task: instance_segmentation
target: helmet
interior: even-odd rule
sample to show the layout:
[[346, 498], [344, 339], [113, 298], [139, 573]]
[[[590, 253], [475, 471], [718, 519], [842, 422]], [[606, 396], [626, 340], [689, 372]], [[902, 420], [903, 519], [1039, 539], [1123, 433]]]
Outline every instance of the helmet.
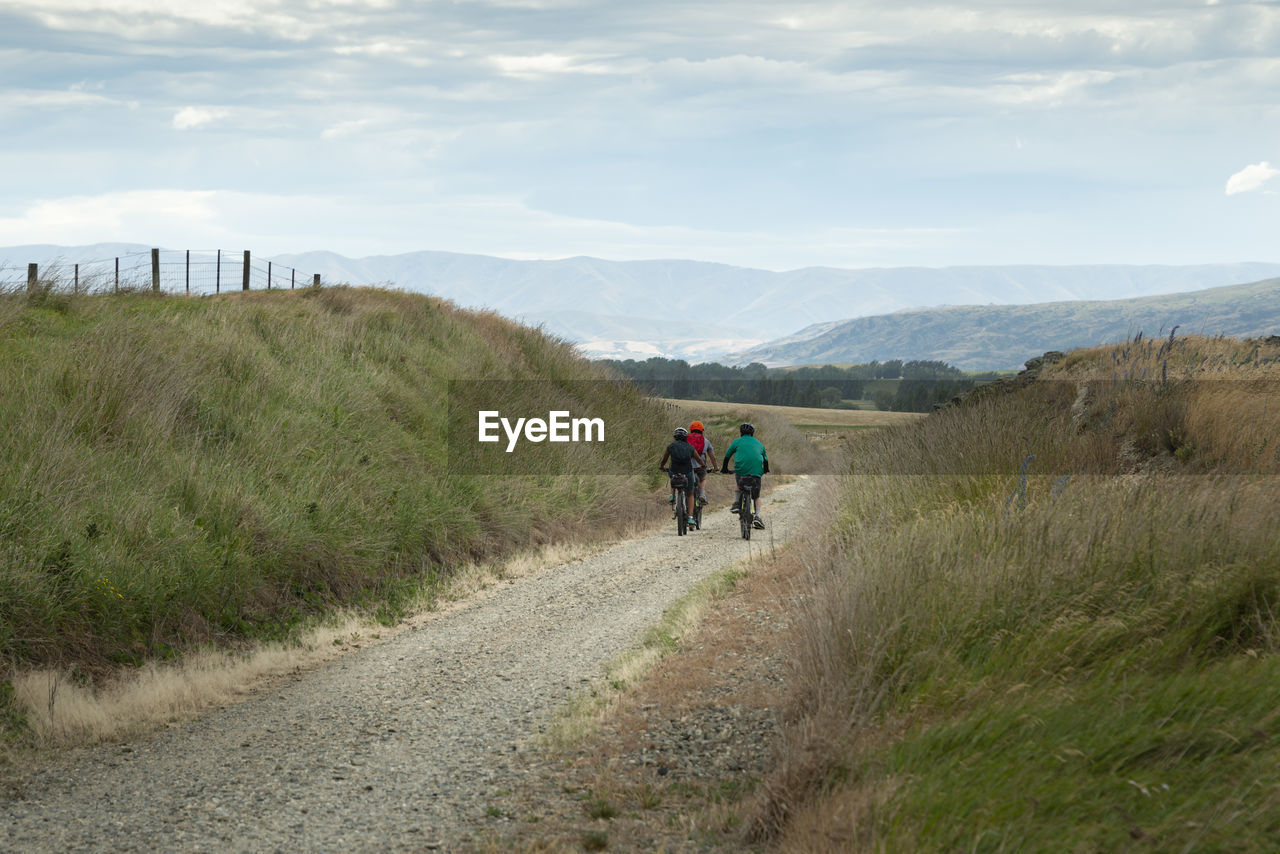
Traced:
[[690, 425], [688, 429], [691, 431], [703, 432], [705, 428], [702, 422], [694, 420]]
[[754, 426], [749, 423], [742, 423], [740, 426], [740, 435], [754, 435]]
[[674, 438], [678, 440], [681, 439], [687, 439], [689, 434], [688, 430], [682, 427], [677, 427], [674, 432]]

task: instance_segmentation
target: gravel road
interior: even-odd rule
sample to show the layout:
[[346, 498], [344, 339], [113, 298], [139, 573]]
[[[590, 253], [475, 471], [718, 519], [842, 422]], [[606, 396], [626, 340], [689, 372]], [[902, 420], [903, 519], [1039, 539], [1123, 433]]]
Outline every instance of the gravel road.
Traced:
[[736, 519], [723, 508], [709, 514], [703, 530], [678, 539], [672, 525], [586, 558], [503, 584], [500, 589], [245, 701], [130, 743], [76, 751], [27, 774], [0, 804], [0, 848], [16, 851], [408, 851], [465, 849], [496, 803], [526, 775], [525, 760], [552, 712], [604, 671], [605, 664], [639, 643], [644, 631], [696, 582], [797, 532], [812, 480], [766, 490], [763, 507], [769, 528], [747, 543], [739, 538]]

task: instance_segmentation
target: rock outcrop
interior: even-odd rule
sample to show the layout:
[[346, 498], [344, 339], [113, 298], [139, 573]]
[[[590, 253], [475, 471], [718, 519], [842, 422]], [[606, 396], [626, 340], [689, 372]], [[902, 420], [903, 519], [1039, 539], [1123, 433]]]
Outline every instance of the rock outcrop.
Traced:
[[1036, 380], [1044, 366], [1055, 364], [1065, 358], [1065, 352], [1055, 351], [1046, 351], [1043, 355], [1027, 360], [1024, 364], [1024, 369], [1014, 376], [1001, 378], [973, 388], [952, 398], [945, 403], [935, 404], [934, 411], [940, 411], [954, 406], [967, 405], [994, 395], [1013, 392], [1030, 384]]

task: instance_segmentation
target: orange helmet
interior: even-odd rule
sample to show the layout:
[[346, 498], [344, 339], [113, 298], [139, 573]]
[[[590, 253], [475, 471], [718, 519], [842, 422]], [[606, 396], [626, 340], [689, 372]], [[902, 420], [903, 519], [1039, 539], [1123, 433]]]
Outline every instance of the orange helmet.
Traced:
[[689, 431], [696, 431], [700, 432], [704, 431], [704, 424], [700, 421], [693, 421], [689, 426]]

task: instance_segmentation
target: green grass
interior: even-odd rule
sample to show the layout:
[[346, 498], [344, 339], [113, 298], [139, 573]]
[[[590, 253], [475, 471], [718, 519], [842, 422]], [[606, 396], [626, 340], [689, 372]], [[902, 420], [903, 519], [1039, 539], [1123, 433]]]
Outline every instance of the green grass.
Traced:
[[617, 807], [606, 798], [599, 795], [593, 795], [587, 799], [585, 808], [588, 816], [595, 819], [611, 819], [616, 817], [619, 813]]
[[[1091, 850], [1113, 850], [1133, 832], [1157, 847], [1199, 839], [1206, 848], [1265, 851], [1280, 822], [1280, 734], [1272, 690], [1276, 676], [1274, 606], [1280, 599], [1280, 550], [1250, 514], [1231, 513], [1217, 489], [1181, 487], [1179, 513], [1168, 510], [1170, 484], [1126, 491], [1095, 483], [1077, 485], [1077, 495], [1049, 499], [1042, 483], [1025, 509], [1009, 516], [975, 510], [930, 514], [892, 538], [875, 538], [867, 547], [883, 549], [879, 568], [915, 588], [875, 591], [881, 606], [911, 598], [914, 611], [874, 630], [888, 645], [876, 667], [887, 693], [880, 711], [886, 723], [921, 719], [897, 742], [860, 759], [885, 779], [909, 780], [889, 803], [882, 831], [890, 848], [1048, 851], [1068, 839]], [[922, 566], [926, 527], [941, 524], [952, 553]]]
[[[364, 606], [389, 622], [454, 566], [611, 523], [644, 500], [659, 479], [643, 441], [575, 447], [571, 466], [542, 466], [539, 476], [496, 478], [459, 472], [446, 443], [449, 381], [467, 377], [519, 382], [535, 390], [512, 405], [545, 404], [534, 392], [549, 385], [604, 378], [565, 344], [490, 314], [461, 311], [436, 299], [384, 290], [336, 288], [190, 299], [137, 294], [74, 296], [53, 292], [0, 295], [0, 587], [0, 662], [9, 667], [72, 666], [95, 670], [177, 655], [194, 646], [287, 636], [302, 621], [337, 607]], [[601, 385], [597, 399], [582, 402], [603, 410], [619, 435], [647, 436], [663, 423], [663, 410], [636, 394]], [[661, 433], [651, 443], [656, 463]]]
[[1274, 660], [1249, 659], [1166, 675], [1098, 673], [1055, 688], [1039, 685], [981, 703], [952, 720], [912, 732], [885, 754], [887, 775], [913, 780], [892, 807], [900, 816], [911, 816], [910, 844], [929, 850], [1050, 850], [1069, 841], [1069, 850], [1118, 850], [1140, 841], [1153, 849], [1271, 851], [1280, 835], [1280, 773], [1276, 766], [1275, 699], [1247, 686], [1276, 683], [1280, 669]]
[[[768, 835], [783, 825], [796, 849], [815, 839], [845, 839], [852, 850], [931, 851], [1271, 851], [1280, 835], [1280, 657], [1280, 478], [1237, 432], [1275, 433], [1265, 387], [1107, 383], [1098, 387], [1093, 419], [1072, 419], [1075, 390], [1066, 384], [1000, 396], [861, 439], [823, 556], [813, 562], [822, 582], [804, 619], [793, 739], [810, 751], [783, 761], [751, 823], [755, 835]], [[1151, 433], [1181, 435], [1208, 452], [1179, 457], [1169, 443], [1142, 441]], [[1218, 342], [1186, 344], [1185, 365], [1203, 365]], [[1108, 381], [1114, 364], [1109, 351], [1102, 361]], [[1248, 370], [1275, 370], [1260, 358]]]

